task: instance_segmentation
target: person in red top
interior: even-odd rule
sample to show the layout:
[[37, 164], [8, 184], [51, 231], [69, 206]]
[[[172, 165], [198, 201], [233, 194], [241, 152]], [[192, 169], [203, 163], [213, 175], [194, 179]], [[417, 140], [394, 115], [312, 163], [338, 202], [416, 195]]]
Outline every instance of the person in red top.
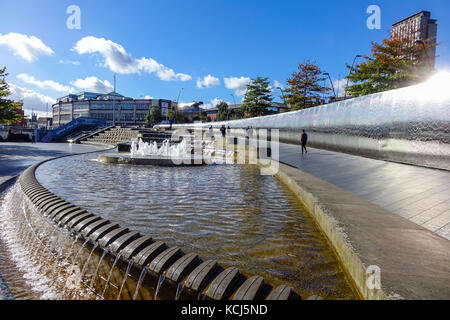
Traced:
[[302, 154], [303, 156], [304, 152], [307, 154], [306, 144], [307, 144], [308, 137], [305, 131], [306, 130], [302, 130], [302, 133], [300, 138], [302, 147]]

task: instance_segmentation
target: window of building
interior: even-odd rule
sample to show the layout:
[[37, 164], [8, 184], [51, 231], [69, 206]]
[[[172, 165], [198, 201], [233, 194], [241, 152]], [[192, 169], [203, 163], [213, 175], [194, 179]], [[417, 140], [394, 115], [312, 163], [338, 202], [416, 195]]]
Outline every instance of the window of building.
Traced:
[[133, 118], [134, 114], [132, 113], [121, 113], [120, 116], [120, 120], [123, 121], [133, 121]]
[[60, 111], [63, 112], [72, 111], [72, 106], [70, 105], [63, 105], [60, 107]]
[[85, 110], [89, 109], [89, 105], [83, 104], [79, 104], [81, 105], [74, 105], [73, 109], [76, 110], [80, 110], [87, 109]]
[[[112, 109], [112, 104], [92, 104], [91, 106], [91, 110], [112, 110], [113, 108]], [[117, 110], [117, 105], [116, 108]]]
[[134, 104], [120, 104], [120, 109], [123, 110], [134, 110]]
[[148, 110], [150, 108], [150, 104], [136, 104], [136, 109], [139, 110]]
[[136, 113], [136, 120], [139, 121], [145, 121], [145, 119], [146, 113]]

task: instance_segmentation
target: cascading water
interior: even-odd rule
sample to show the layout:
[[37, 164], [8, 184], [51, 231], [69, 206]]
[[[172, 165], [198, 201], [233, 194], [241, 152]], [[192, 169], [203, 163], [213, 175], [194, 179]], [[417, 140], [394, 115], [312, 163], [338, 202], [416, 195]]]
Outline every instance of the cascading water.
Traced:
[[157, 287], [155, 293], [154, 300], [156, 300], [161, 287], [163, 282], [164, 282], [165, 278], [165, 276], [164, 275], [160, 275], [160, 276], [158, 280]]
[[180, 283], [179, 285], [178, 283], [177, 290], [175, 296], [175, 300], [179, 300], [179, 298], [184, 288], [184, 285]]
[[[58, 224], [54, 224], [39, 211], [23, 194], [18, 183], [17, 183], [4, 193], [0, 199], [0, 233], [1, 253], [5, 258], [0, 265], [0, 271], [7, 279], [7, 283], [15, 297], [19, 299], [49, 299], [53, 300], [64, 299], [89, 299], [93, 298], [92, 292], [85, 286], [83, 277], [87, 272], [90, 256], [87, 260], [81, 259], [87, 254], [83, 252], [85, 243], [78, 249], [75, 259], [72, 251], [78, 241], [79, 236], [72, 239], [69, 231], [63, 228]], [[78, 265], [84, 266], [82, 271]]]
[[91, 281], [89, 285], [89, 288], [93, 289], [95, 279], [96, 279], [100, 266], [101, 263], [108, 252], [108, 250], [106, 249], [104, 249], [102, 254], [100, 258], [98, 263], [97, 264], [94, 274], [91, 279]]
[[107, 279], [103, 290], [102, 295], [104, 298], [107, 288], [109, 287], [111, 278], [113, 274], [114, 269], [116, 265], [120, 258], [120, 254], [118, 254], [115, 259], [113, 264], [112, 265]]
[[145, 266], [142, 270], [140, 275], [138, 281], [132, 300], [136, 300], [137, 296], [139, 292], [139, 289], [148, 271], [148, 270]]
[[165, 140], [159, 148], [156, 141], [151, 142], [147, 143], [139, 139], [138, 141], [134, 139], [131, 145], [131, 156], [134, 157], [157, 156], [158, 157], [182, 157], [187, 156], [187, 147], [186, 140], [182, 140], [179, 144], [170, 144], [169, 140]]
[[[6, 248], [12, 261], [15, 265], [26, 283], [26, 286], [31, 288], [32, 292], [31, 297], [42, 299], [58, 299], [62, 297], [55, 289], [52, 285], [52, 281], [39, 259], [33, 259], [36, 248], [43, 247], [39, 253], [47, 256], [46, 263], [47, 266], [51, 266], [56, 262], [51, 260], [51, 254], [47, 253], [48, 247], [42, 243], [48, 239], [40, 239], [35, 236], [34, 240], [39, 241], [39, 245], [35, 247], [28, 242], [36, 233], [31, 227], [30, 221], [36, 213], [24, 197], [18, 184], [15, 184], [3, 197], [0, 209], [1, 218], [0, 221], [0, 237]], [[40, 230], [37, 234], [44, 234], [43, 230]], [[37, 223], [34, 227], [38, 227]]]
[[123, 279], [117, 298], [117, 300], [119, 300], [121, 296], [121, 294], [127, 279], [131, 268], [133, 264], [133, 262], [134, 261], [130, 260], [125, 273]]
[[150, 142], [145, 142], [141, 139], [134, 139], [131, 144], [130, 155], [132, 158], [141, 157], [165, 157], [185, 159], [186, 158], [190, 158], [194, 156], [200, 156], [209, 160], [213, 163], [216, 163], [225, 160], [232, 159], [234, 155], [234, 151], [216, 149], [214, 141], [194, 140], [187, 142], [191, 139], [182, 139], [181, 142], [171, 144], [169, 140], [165, 140], [159, 148], [156, 141]]

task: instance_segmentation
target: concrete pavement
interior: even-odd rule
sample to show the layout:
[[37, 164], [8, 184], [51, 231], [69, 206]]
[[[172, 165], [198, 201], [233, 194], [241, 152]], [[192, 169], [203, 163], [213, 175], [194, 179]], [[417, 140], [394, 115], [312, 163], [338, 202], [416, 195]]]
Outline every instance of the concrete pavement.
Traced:
[[441, 299], [445, 300], [450, 298], [450, 248], [448, 240], [432, 232], [363, 198], [296, 168], [280, 163], [278, 168], [274, 165], [269, 170], [291, 189], [304, 204], [331, 243], [347, 273], [365, 299], [423, 299], [428, 300]]
[[61, 143], [38, 143], [34, 144], [30, 143], [0, 143], [0, 184], [17, 175], [18, 175], [27, 168], [35, 163], [56, 157], [70, 154], [74, 154], [87, 152], [105, 149], [107, 147], [102, 147], [90, 145], [86, 145]]
[[353, 193], [389, 211], [421, 226], [450, 241], [450, 172], [366, 158], [347, 154], [312, 148], [308, 148], [308, 155], [301, 156], [301, 146], [280, 143], [280, 162], [287, 164]]

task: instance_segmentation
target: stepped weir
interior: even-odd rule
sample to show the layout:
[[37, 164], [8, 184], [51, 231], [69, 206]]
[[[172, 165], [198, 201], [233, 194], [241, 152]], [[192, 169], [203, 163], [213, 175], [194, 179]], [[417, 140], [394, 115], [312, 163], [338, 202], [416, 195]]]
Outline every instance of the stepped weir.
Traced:
[[[96, 298], [101, 299], [204, 299], [221, 300], [225, 299], [240, 300], [296, 300], [308, 297], [297, 292], [285, 285], [272, 285], [262, 277], [247, 275], [235, 267], [226, 267], [213, 260], [205, 260], [195, 253], [188, 253], [177, 247], [170, 247], [165, 243], [139, 233], [102, 218], [64, 200], [43, 187], [36, 179], [35, 172], [42, 163], [32, 166], [23, 172], [14, 188], [15, 193], [24, 193], [24, 210], [19, 225], [22, 237], [20, 240], [32, 255], [41, 274], [53, 281], [53, 288], [48, 293], [51, 298], [74, 299]], [[311, 299], [318, 298], [312, 295]]]

